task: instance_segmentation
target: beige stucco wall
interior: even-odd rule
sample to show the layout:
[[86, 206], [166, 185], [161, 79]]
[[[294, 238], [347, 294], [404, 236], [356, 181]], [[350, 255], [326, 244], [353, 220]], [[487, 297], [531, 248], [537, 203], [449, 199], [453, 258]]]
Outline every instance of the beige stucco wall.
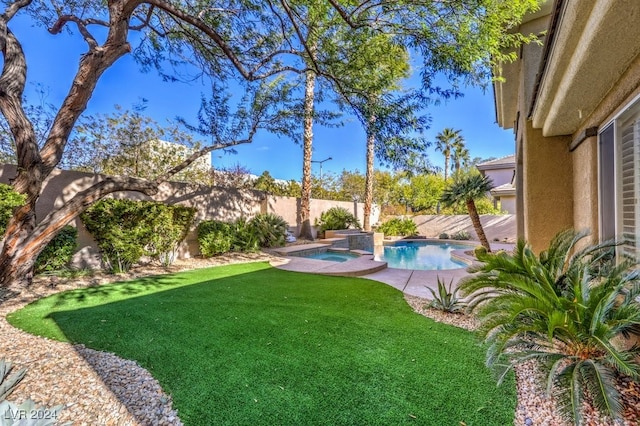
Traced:
[[516, 214], [516, 196], [514, 195], [512, 196], [501, 196], [499, 201], [500, 205], [499, 206], [502, 212], [505, 212], [509, 214]]
[[543, 137], [541, 130], [532, 128], [531, 121], [525, 123], [524, 135], [526, 142], [522, 147], [523, 161], [523, 199], [524, 237], [536, 252], [546, 248], [551, 238], [559, 232], [573, 226], [573, 174], [572, 160], [569, 148], [571, 136], [551, 137], [547, 138]]
[[[583, 141], [571, 154], [573, 166], [573, 228], [580, 231], [587, 230], [591, 232], [590, 242], [595, 243], [598, 241], [598, 187], [597, 150], [598, 146], [597, 137], [590, 137]], [[587, 244], [589, 241], [585, 239], [582, 244]]]
[[[290, 227], [299, 229], [300, 221], [299, 215], [300, 199], [293, 197], [279, 197], [269, 196], [267, 201], [268, 211], [272, 212], [281, 216], [289, 223]], [[312, 199], [310, 206], [310, 214], [312, 226], [319, 218], [322, 213], [333, 207], [340, 207], [344, 208], [356, 216], [360, 223], [363, 224], [364, 212], [364, 203], [358, 203], [342, 201]], [[370, 218], [370, 223], [374, 224], [378, 222], [380, 212], [377, 206], [373, 206]], [[318, 236], [314, 227], [312, 230], [314, 237]]]
[[[412, 218], [418, 229], [419, 235], [431, 238], [438, 238], [441, 233], [445, 233], [452, 235], [460, 231], [467, 231], [471, 236], [473, 240], [478, 240], [477, 236], [469, 215], [417, 215]], [[490, 242], [496, 240], [514, 242], [516, 241], [516, 221], [514, 215], [481, 215], [480, 219], [487, 237]]]

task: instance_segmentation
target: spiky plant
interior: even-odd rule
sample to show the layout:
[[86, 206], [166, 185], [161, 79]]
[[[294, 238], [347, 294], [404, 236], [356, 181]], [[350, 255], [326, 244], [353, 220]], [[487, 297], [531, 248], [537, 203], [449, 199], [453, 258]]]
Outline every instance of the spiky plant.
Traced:
[[538, 360], [545, 369], [547, 393], [553, 392], [558, 399], [562, 413], [577, 424], [582, 424], [582, 405], [586, 395], [601, 414], [617, 419], [621, 417], [622, 407], [621, 398], [614, 385], [615, 374], [622, 374], [637, 380], [640, 372], [640, 366], [634, 358], [639, 352], [635, 345], [630, 349], [623, 349], [612, 342], [620, 336], [640, 335], [640, 306], [636, 300], [640, 292], [640, 277], [632, 262], [615, 259], [615, 242], [608, 242], [579, 249], [576, 244], [587, 235], [570, 230], [558, 234], [552, 241], [548, 249], [537, 256], [528, 245], [521, 241], [511, 255], [506, 253], [483, 256], [484, 264], [475, 268], [476, 275], [462, 281], [459, 287], [462, 295], [469, 296], [469, 309], [476, 311], [481, 321], [481, 332], [489, 344], [487, 364], [498, 370], [500, 379], [516, 364], [530, 360]]
[[463, 203], [466, 205], [469, 215], [481, 244], [490, 252], [491, 250], [489, 243], [483, 229], [477, 209], [474, 200], [484, 197], [493, 186], [491, 179], [479, 174], [470, 174], [472, 175], [461, 176], [457, 177], [443, 192], [440, 200], [445, 207], [451, 207]]
[[26, 369], [21, 369], [17, 371], [12, 373], [13, 367], [11, 363], [7, 362], [3, 359], [0, 359], [0, 401], [4, 401], [13, 391], [24, 377], [26, 373]]
[[280, 216], [272, 213], [257, 214], [250, 222], [252, 228], [258, 240], [260, 247], [272, 247], [281, 246], [285, 244], [286, 233], [288, 226], [287, 222]]
[[437, 278], [438, 292], [436, 293], [432, 288], [425, 287], [432, 293], [433, 299], [428, 306], [435, 309], [450, 313], [456, 313], [460, 312], [464, 309], [464, 305], [457, 296], [458, 290], [457, 288], [452, 291], [453, 281], [452, 279], [447, 287], [445, 284], [438, 276]]

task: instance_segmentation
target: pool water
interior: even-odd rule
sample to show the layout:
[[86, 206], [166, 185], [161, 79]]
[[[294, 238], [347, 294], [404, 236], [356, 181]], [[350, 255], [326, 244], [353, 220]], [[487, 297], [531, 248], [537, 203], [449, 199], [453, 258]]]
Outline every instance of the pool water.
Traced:
[[467, 267], [468, 265], [461, 261], [452, 259], [451, 254], [452, 250], [470, 249], [469, 245], [427, 241], [403, 241], [394, 243], [394, 245], [385, 245], [383, 255], [376, 255], [375, 260], [386, 261], [389, 268], [424, 270], [435, 270], [458, 269]]
[[359, 257], [358, 255], [349, 253], [335, 252], [325, 251], [327, 252], [322, 252], [314, 254], [308, 255], [302, 257], [320, 260], [332, 261], [337, 262], [343, 262]]

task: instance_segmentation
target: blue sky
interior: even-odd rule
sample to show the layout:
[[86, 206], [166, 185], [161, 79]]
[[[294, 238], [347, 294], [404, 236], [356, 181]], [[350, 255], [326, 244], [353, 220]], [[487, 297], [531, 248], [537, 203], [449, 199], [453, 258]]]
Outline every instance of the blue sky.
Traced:
[[[163, 82], [155, 72], [143, 73], [130, 55], [121, 59], [103, 75], [88, 106], [87, 113], [111, 113], [116, 103], [128, 109], [143, 98], [148, 100], [147, 114], [160, 123], [165, 123], [179, 115], [194, 123], [203, 87], [197, 81], [191, 84]], [[14, 19], [9, 25], [23, 45], [27, 58], [28, 67], [27, 96], [32, 99], [36, 83], [41, 83], [48, 92], [46, 101], [58, 106], [66, 94], [75, 72], [81, 55], [86, 51], [86, 45], [79, 35], [62, 33], [54, 36], [41, 27], [33, 27], [26, 19]], [[492, 92], [489, 88], [484, 94], [481, 88], [463, 88], [464, 97], [443, 102], [437, 106], [430, 106], [427, 111], [432, 117], [431, 127], [426, 134], [427, 140], [433, 141], [436, 134], [446, 127], [460, 129], [472, 157], [500, 157], [514, 153], [514, 139], [512, 131], [501, 130], [495, 122]], [[236, 155], [214, 152], [211, 157], [215, 167], [228, 167], [240, 163], [257, 175], [267, 169], [275, 178], [300, 180], [302, 172], [302, 147], [289, 139], [280, 139], [265, 132], [257, 135], [252, 144], [238, 147]], [[337, 128], [314, 127], [314, 160], [333, 159], [323, 164], [323, 173], [331, 172], [338, 173], [345, 170], [365, 172], [365, 135], [358, 122], [352, 120], [344, 126]], [[428, 151], [430, 162], [442, 167], [443, 161], [442, 155], [431, 147]], [[313, 164], [314, 173], [319, 174], [319, 164]]]

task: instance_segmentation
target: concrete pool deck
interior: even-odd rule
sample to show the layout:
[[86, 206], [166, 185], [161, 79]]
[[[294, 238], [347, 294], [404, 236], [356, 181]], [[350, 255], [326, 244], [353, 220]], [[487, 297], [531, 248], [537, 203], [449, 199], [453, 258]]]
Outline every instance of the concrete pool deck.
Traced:
[[[359, 258], [343, 262], [335, 262], [298, 257], [284, 257], [270, 262], [273, 266], [285, 270], [326, 275], [349, 276], [356, 276], [381, 282], [391, 286], [409, 295], [432, 299], [431, 293], [426, 287], [437, 290], [437, 278], [443, 280], [447, 285], [452, 281], [455, 287], [460, 279], [469, 275], [466, 268], [443, 270], [416, 270], [388, 268], [386, 263], [373, 260], [373, 254], [362, 254]], [[509, 251], [513, 250], [514, 244], [491, 243], [492, 251], [502, 250]], [[465, 250], [456, 250], [451, 253], [456, 257], [461, 258], [470, 264], [476, 259], [464, 253]], [[307, 247], [298, 245], [278, 254], [286, 256], [287, 252], [303, 250]]]

